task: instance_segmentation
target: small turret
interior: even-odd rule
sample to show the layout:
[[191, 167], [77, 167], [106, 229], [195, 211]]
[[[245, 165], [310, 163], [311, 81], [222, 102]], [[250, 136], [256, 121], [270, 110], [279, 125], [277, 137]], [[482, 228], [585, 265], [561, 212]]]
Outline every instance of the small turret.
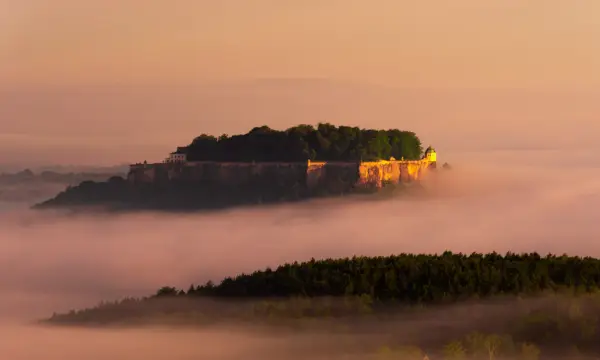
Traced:
[[435, 149], [430, 146], [425, 150], [424, 156], [424, 160], [425, 159], [432, 163], [436, 163], [437, 161], [437, 155]]

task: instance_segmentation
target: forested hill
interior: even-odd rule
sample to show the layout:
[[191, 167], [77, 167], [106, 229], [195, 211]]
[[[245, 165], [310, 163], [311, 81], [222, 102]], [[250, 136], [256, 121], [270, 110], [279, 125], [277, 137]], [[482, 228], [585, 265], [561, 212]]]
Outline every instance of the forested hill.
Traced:
[[[186, 291], [164, 286], [154, 295], [141, 299], [124, 299], [114, 302], [104, 302], [95, 307], [52, 316], [47, 322], [51, 324], [85, 326], [122, 325], [143, 326], [149, 324], [203, 326], [221, 323], [282, 326], [328, 333], [348, 333], [352, 341], [343, 344], [343, 350], [363, 354], [370, 359], [377, 347], [383, 359], [422, 359], [425, 351], [434, 359], [597, 359], [600, 352], [597, 330], [600, 326], [600, 259], [531, 254], [455, 254], [447, 252], [440, 255], [403, 255], [383, 257], [360, 257], [295, 263], [226, 279], [217, 285], [192, 286]], [[340, 352], [340, 344], [330, 343], [331, 349]], [[376, 329], [374, 336], [364, 336], [368, 329]]]
[[414, 132], [397, 130], [398, 129], [386, 130], [362, 129], [357, 127], [339, 126], [321, 123], [316, 128], [310, 125], [298, 125], [283, 131], [274, 130], [266, 126], [257, 127], [245, 134], [229, 136], [225, 134], [217, 137], [204, 134], [197, 137], [188, 146], [178, 148], [177, 152], [186, 153], [189, 161], [252, 161], [263, 162], [272, 161], [291, 162], [311, 160], [324, 161], [364, 161], [394, 158], [417, 159], [421, 157], [423, 150], [421, 142]]
[[[406, 254], [384, 257], [359, 257], [305, 262], [283, 265], [274, 270], [268, 269], [225, 279], [217, 287], [210, 284], [191, 289], [191, 294], [203, 294], [220, 297], [242, 297], [337, 296], [368, 295], [375, 299], [388, 300], [392, 299], [406, 303], [426, 302], [507, 294], [537, 293], [565, 288], [571, 288], [581, 291], [597, 291], [600, 286], [600, 259], [549, 255], [543, 257], [536, 253], [524, 254], [507, 254], [503, 256], [497, 253], [464, 255], [447, 252], [440, 255], [418, 255]], [[159, 293], [163, 294], [176, 291], [171, 288], [163, 288]]]

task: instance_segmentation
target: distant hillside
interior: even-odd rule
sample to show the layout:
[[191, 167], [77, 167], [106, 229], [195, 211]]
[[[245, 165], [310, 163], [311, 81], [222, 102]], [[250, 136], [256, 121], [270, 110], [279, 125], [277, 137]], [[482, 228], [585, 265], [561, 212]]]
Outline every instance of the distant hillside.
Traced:
[[60, 172], [47, 170], [36, 173], [28, 169], [26, 169], [21, 171], [12, 173], [0, 173], [0, 184], [11, 185], [21, 183], [28, 183], [41, 182], [56, 183], [72, 185], [76, 185], [83, 181], [104, 181], [113, 176], [121, 175], [122, 176], [126, 174], [126, 172]]
[[103, 173], [95, 172], [67, 173], [51, 171], [43, 171], [36, 173], [28, 169], [11, 173], [0, 173], [0, 202], [13, 203], [27, 203], [36, 202], [55, 195], [69, 186], [75, 186], [85, 181], [105, 181], [113, 176], [122, 175], [125, 173]]
[[35, 167], [31, 167], [31, 170], [35, 173], [39, 173], [48, 171], [57, 173], [61, 173], [96, 174], [118, 174], [127, 173], [130, 164], [125, 163], [120, 165], [108, 166], [78, 165], [47, 165]]

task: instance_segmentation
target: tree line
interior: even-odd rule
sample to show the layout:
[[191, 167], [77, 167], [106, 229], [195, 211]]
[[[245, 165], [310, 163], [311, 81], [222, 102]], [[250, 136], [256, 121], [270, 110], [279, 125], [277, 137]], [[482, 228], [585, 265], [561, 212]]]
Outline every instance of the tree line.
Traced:
[[421, 141], [414, 132], [393, 129], [387, 130], [363, 129], [347, 126], [337, 126], [327, 123], [320, 123], [316, 128], [311, 125], [298, 125], [283, 131], [274, 130], [266, 126], [256, 127], [245, 134], [230, 136], [226, 134], [216, 137], [211, 135], [203, 134], [195, 138], [188, 146], [178, 148], [177, 152], [186, 153], [188, 161], [203, 161], [268, 162], [272, 161], [283, 162], [295, 162], [311, 160], [318, 161], [356, 161], [387, 160], [391, 157], [398, 159], [419, 159], [423, 152]]
[[218, 286], [211, 283], [193, 288], [191, 293], [221, 297], [353, 296], [368, 295], [375, 299], [415, 303], [440, 302], [475, 297], [486, 297], [501, 294], [521, 294], [557, 291], [567, 288], [582, 292], [594, 292], [600, 287], [600, 260], [589, 257], [558, 256], [550, 254], [542, 256], [537, 253], [526, 253], [522, 254], [508, 253], [504, 256], [494, 252], [487, 254], [474, 253], [469, 255], [446, 252], [442, 254], [430, 255], [405, 254], [383, 257], [358, 257], [339, 259], [313, 260], [306, 262], [281, 265], [274, 270], [270, 269], [226, 278]]
[[[502, 356], [536, 359], [545, 354], [577, 358], [583, 354], [600, 354], [600, 343], [597, 339], [600, 322], [600, 260], [589, 257], [505, 253], [467, 254], [446, 252], [434, 255], [406, 254], [383, 257], [359, 257], [298, 262], [228, 278], [217, 284], [211, 282], [198, 286], [192, 285], [186, 290], [165, 286], [149, 297], [138, 299], [125, 299], [91, 308], [54, 316], [50, 322], [61, 324], [163, 323], [204, 325], [230, 320], [243, 320], [255, 324], [262, 321], [271, 324], [302, 324], [308, 320], [325, 321], [311, 324], [325, 330], [328, 325], [355, 328], [376, 323], [382, 339], [379, 355], [383, 358], [436, 353], [430, 358], [459, 359], [495, 359]], [[426, 324], [429, 319], [446, 319], [446, 328], [436, 324], [412, 331], [416, 337], [392, 337], [407, 324]], [[422, 339], [416, 336], [424, 332], [428, 335]], [[460, 304], [468, 304], [459, 312]], [[541, 296], [550, 293], [559, 296]], [[493, 306], [495, 300], [500, 306]]]
[[[461, 339], [450, 341], [435, 353], [434, 358], [438, 358], [446, 360], [463, 360], [470, 359], [493, 360], [499, 358], [513, 358], [524, 360], [536, 360], [540, 359], [542, 351], [538, 345], [527, 341], [519, 342], [515, 341], [512, 336], [505, 334], [474, 332], [468, 334]], [[383, 346], [378, 349], [376, 359], [381, 360], [403, 359], [404, 360], [422, 360], [429, 357], [426, 351], [419, 346], [407, 344], [402, 344], [394, 346]], [[569, 351], [568, 355], [580, 355], [573, 351]]]

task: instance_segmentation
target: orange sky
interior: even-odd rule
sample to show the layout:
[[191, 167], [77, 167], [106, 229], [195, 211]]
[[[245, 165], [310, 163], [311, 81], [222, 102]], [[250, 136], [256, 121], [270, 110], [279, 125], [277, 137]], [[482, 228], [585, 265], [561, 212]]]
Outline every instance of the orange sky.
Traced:
[[140, 2], [136, 0], [0, 0], [0, 9], [6, 9], [0, 23], [2, 63], [0, 78], [3, 83], [56, 83], [190, 79], [231, 79], [261, 77], [330, 77], [406, 86], [446, 87], [465, 86], [503, 87], [523, 86], [534, 87], [561, 86], [587, 87], [600, 85], [600, 41], [599, 2], [592, 0], [487, 1], [473, 0], [437, 1], [375, 0], [316, 0], [294, 1], [266, 0], [189, 0]]
[[[205, 129], [215, 133], [247, 130], [255, 116], [279, 126], [291, 123], [268, 116], [271, 110], [249, 106], [260, 90], [239, 90], [241, 81], [258, 78], [326, 78], [336, 82], [352, 82], [368, 93], [373, 85], [411, 89], [426, 88], [443, 89], [452, 97], [467, 88], [503, 88], [586, 93], [590, 101], [582, 104], [561, 98], [561, 117], [573, 110], [575, 120], [589, 126], [597, 109], [595, 97], [590, 95], [600, 89], [600, 3], [596, 0], [493, 0], [416, 1], [400, 0], [312, 0], [292, 1], [270, 0], [158, 0], [141, 3], [137, 0], [0, 0], [0, 87], [5, 89], [0, 95], [0, 152], [23, 151], [24, 144], [37, 144], [57, 153], [47, 161], [65, 160], [65, 153], [89, 151], [93, 159], [112, 151], [109, 161], [118, 161], [118, 151], [101, 149], [112, 141], [122, 146], [126, 140], [136, 157], [151, 151], [153, 156]], [[493, 109], [501, 108], [515, 120], [521, 115], [526, 122], [556, 116], [556, 110], [544, 110], [543, 103], [557, 100], [538, 96], [533, 107], [506, 101], [496, 94], [471, 114], [463, 114], [460, 126], [471, 127], [482, 122]], [[56, 100], [56, 94], [39, 93], [39, 89], [69, 87], [73, 93], [103, 85], [113, 89], [142, 85], [143, 90], [106, 102], [96, 94], [89, 94], [88, 107], [69, 109]], [[212, 84], [227, 82], [237, 95], [223, 100], [221, 110], [200, 108], [198, 103], [214, 104], [215, 93], [202, 93], [203, 98], [180, 99], [164, 90], [172, 83], [202, 85], [208, 81]], [[309, 122], [331, 120], [344, 123], [346, 114], [334, 109], [348, 103], [342, 95], [324, 90], [322, 103], [303, 107], [300, 114]], [[436, 129], [457, 115], [435, 113], [435, 120], [421, 111], [419, 117], [409, 111], [413, 124], [436, 122]], [[287, 100], [301, 102], [315, 90], [293, 83], [286, 85], [295, 91]], [[363, 105], [364, 116], [348, 120], [363, 126], [370, 126], [369, 104]], [[144, 103], [143, 99], [161, 89], [164, 102]], [[133, 144], [128, 137], [131, 131], [147, 132]], [[554, 118], [552, 127], [561, 127], [574, 119]], [[392, 100], [388, 110], [380, 110], [380, 119], [391, 116]], [[392, 121], [381, 120], [377, 126], [396, 126]], [[425, 104], [432, 100], [426, 96], [416, 99]], [[235, 114], [238, 100], [246, 104]], [[285, 109], [280, 109], [276, 116], [286, 116]], [[361, 101], [355, 94], [352, 102]], [[371, 104], [373, 110], [382, 104]]]

